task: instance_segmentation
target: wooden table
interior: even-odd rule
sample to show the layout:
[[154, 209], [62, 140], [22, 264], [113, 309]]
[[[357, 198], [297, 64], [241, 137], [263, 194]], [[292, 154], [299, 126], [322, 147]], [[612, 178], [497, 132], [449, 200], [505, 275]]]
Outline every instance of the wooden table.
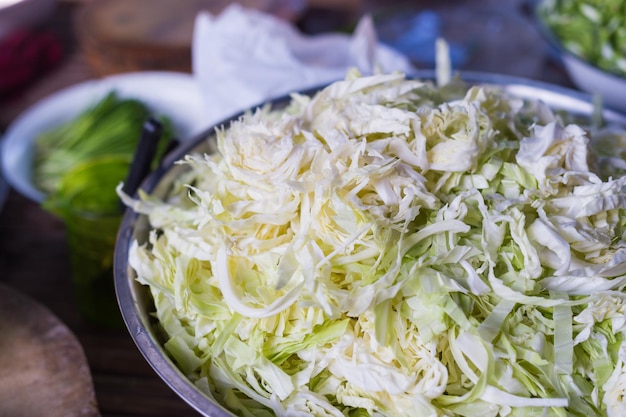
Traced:
[[[12, 190], [0, 214], [0, 281], [16, 288], [46, 306], [66, 324], [77, 337], [84, 348], [92, 374], [99, 408], [103, 416], [114, 417], [149, 416], [195, 416], [200, 415], [169, 389], [144, 360], [125, 329], [102, 329], [85, 322], [77, 311], [69, 275], [69, 265], [64, 226], [60, 220], [45, 212], [35, 203]], [[468, 62], [466, 69], [507, 73], [569, 86], [570, 82], [559, 67], [548, 56], [546, 47], [529, 23], [521, 1], [473, 1], [444, 2], [455, 7], [454, 13], [459, 14], [458, 7], [468, 7], [469, 13], [460, 15], [471, 19], [471, 8], [478, 7], [489, 8], [494, 15], [491, 28], [498, 36], [487, 35], [482, 39], [489, 39], [481, 53]], [[68, 53], [60, 66], [33, 84], [19, 96], [0, 104], [0, 128], [4, 129], [19, 113], [41, 98], [54, 91], [84, 80], [94, 77], [70, 34], [64, 32]], [[65, 29], [78, 5], [61, 2], [52, 24]], [[381, 10], [376, 1], [368, 1], [367, 6]], [[467, 30], [479, 30], [474, 26], [468, 23]], [[445, 15], [447, 9], [439, 7], [439, 11]], [[455, 31], [464, 33], [462, 26]], [[319, 20], [319, 11], [313, 16]]]

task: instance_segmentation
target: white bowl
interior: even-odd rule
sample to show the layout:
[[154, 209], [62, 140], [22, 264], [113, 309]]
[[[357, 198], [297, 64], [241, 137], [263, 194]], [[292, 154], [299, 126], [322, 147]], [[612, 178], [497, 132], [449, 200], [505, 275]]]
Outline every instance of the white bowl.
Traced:
[[33, 142], [40, 133], [74, 118], [90, 106], [94, 105], [110, 91], [115, 90], [121, 98], [137, 98], [145, 103], [155, 115], [163, 114], [171, 119], [176, 137], [183, 142], [207, 127], [202, 121], [205, 120], [203, 99], [196, 81], [191, 75], [183, 73], [154, 71], [156, 72], [138, 72], [112, 76], [101, 79], [84, 82], [56, 92], [35, 104], [24, 112], [10, 125], [2, 139], [0, 154], [3, 174], [8, 184], [25, 196], [37, 202], [42, 202], [46, 195], [32, 183], [32, 169]]
[[593, 95], [597, 95], [601, 97], [604, 105], [626, 113], [626, 78], [602, 70], [597, 67], [590, 64], [578, 57], [567, 52], [563, 51], [561, 57], [565, 68], [573, 82], [580, 89]]

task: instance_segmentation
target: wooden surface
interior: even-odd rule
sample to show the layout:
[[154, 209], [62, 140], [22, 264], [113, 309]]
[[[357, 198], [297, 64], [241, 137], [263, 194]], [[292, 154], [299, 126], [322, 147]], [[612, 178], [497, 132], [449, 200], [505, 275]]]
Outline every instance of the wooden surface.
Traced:
[[[103, 329], [85, 322], [77, 312], [69, 276], [69, 266], [64, 227], [60, 221], [40, 209], [37, 205], [12, 191], [0, 215], [0, 280], [5, 284], [20, 290], [48, 308], [72, 331], [83, 348], [91, 371], [99, 410], [103, 416], [116, 417], [145, 416], [157, 417], [178, 416], [195, 416], [199, 415], [163, 383], [145, 361], [133, 343], [126, 329]], [[37, 395], [29, 390], [28, 395]], [[0, 368], [0, 375], [6, 370]]]
[[[76, 17], [74, 24], [78, 40], [90, 66], [99, 77], [121, 72], [147, 70], [157, 68], [163, 70], [191, 72], [191, 45], [193, 34], [193, 25], [197, 14], [203, 10], [216, 15], [229, 4], [229, 0], [187, 0], [176, 3], [176, 7], [170, 7], [172, 0], [99, 0], [88, 3]], [[273, 0], [240, 0], [241, 5], [248, 8], [268, 11], [272, 9]]]
[[[192, 417], [199, 415], [163, 383], [142, 357], [125, 329], [102, 329], [85, 322], [77, 312], [69, 276], [69, 266], [64, 227], [58, 219], [45, 212], [36, 204], [11, 190], [6, 203], [0, 212], [0, 282], [17, 289], [48, 308], [71, 330], [83, 348], [93, 380], [98, 407], [103, 417], [173, 416]], [[452, 32], [459, 39], [473, 37], [476, 49], [464, 69], [496, 72], [521, 76], [569, 86], [569, 81], [561, 69], [548, 55], [547, 48], [529, 21], [522, 1], [452, 0], [444, 2], [420, 1], [420, 7], [433, 7], [444, 16], [450, 16], [450, 22], [464, 22]], [[21, 112], [41, 98], [59, 89], [96, 76], [81, 53], [69, 28], [80, 3], [62, 1], [53, 20], [50, 24], [58, 33], [66, 48], [65, 60], [58, 67], [33, 83], [18, 95], [0, 101], [0, 129], [4, 129]], [[301, 22], [306, 28], [327, 27], [328, 22], [339, 22], [328, 15], [316, 11], [308, 16], [309, 21]], [[389, 0], [385, 2], [370, 0], [364, 2], [364, 6], [379, 11], [395, 3]], [[488, 21], [472, 20], [471, 16], [485, 16], [483, 10], [489, 10]]]
[[90, 371], [81, 345], [71, 331], [49, 309], [11, 287], [0, 283], [0, 332], [3, 336], [0, 340], [0, 416], [21, 417], [44, 416], [51, 417], [98, 417], [100, 414], [98, 410]]

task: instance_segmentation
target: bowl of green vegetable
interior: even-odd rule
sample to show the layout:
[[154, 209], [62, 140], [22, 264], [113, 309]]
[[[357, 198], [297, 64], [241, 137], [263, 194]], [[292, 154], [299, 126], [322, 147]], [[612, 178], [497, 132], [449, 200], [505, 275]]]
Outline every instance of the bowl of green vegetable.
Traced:
[[626, 28], [626, 1], [620, 0], [611, 2], [601, 1], [581, 1], [575, 0], [565, 1], [543, 0], [536, 2], [535, 13], [541, 31], [553, 49], [557, 53], [572, 81], [577, 87], [602, 99], [605, 104], [622, 112], [626, 111]]
[[1, 144], [2, 172], [9, 185], [25, 196], [36, 202], [43, 202], [57, 183], [61, 175], [80, 163], [97, 156], [116, 154], [132, 155], [143, 124], [149, 116], [158, 117], [165, 121], [170, 135], [177, 139], [184, 140], [205, 129], [202, 98], [196, 82], [190, 74], [154, 71], [122, 74], [83, 82], [55, 92], [27, 109], [14, 120], [3, 135]]
[[116, 245], [115, 278], [118, 300], [128, 330], [142, 354], [164, 381], [193, 408], [204, 416], [444, 416], [567, 415], [618, 416], [623, 412], [626, 384], [626, 243], [624, 235], [626, 117], [594, 107], [588, 95], [540, 83], [497, 75], [471, 74], [437, 85], [432, 73], [371, 75], [350, 74], [345, 79], [310, 92], [298, 93], [250, 111], [200, 135], [173, 153], [145, 180], [140, 196], [120, 195], [127, 207]]

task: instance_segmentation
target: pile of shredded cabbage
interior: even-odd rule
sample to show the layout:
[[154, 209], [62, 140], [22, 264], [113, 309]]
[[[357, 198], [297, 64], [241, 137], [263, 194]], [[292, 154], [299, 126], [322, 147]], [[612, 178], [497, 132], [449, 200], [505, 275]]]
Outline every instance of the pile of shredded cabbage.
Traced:
[[626, 315], [625, 162], [616, 151], [626, 137], [614, 129], [575, 125], [540, 101], [517, 99], [496, 86], [466, 86], [457, 80], [442, 86], [392, 73], [366, 76], [354, 72], [312, 96], [294, 94], [286, 109], [263, 107], [216, 131], [217, 153], [185, 155], [186, 172], [180, 176], [166, 200], [143, 194], [138, 200], [123, 197], [133, 209], [148, 216], [152, 230], [146, 243], [132, 242], [129, 259], [139, 282], [150, 286], [159, 322], [167, 336], [165, 347], [179, 368], [202, 390], [239, 416], [622, 416], [626, 402]]

